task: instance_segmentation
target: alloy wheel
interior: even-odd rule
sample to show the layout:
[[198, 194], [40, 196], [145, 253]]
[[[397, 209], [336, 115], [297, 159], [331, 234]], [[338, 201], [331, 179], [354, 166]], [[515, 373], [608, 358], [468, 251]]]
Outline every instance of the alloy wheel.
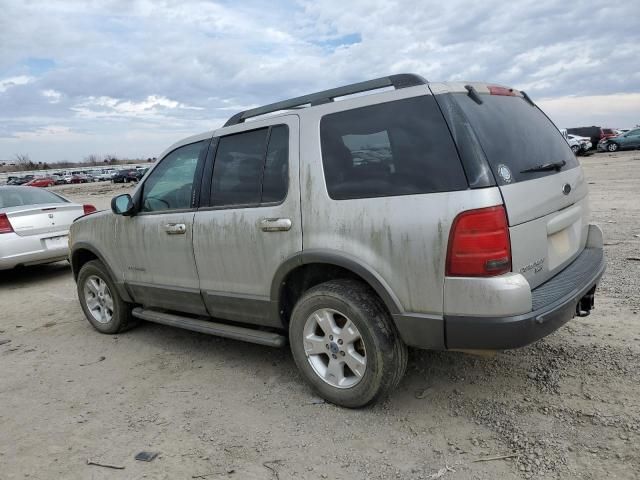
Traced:
[[358, 384], [364, 376], [367, 366], [367, 357], [362, 336], [353, 322], [343, 314], [333, 309], [323, 308], [315, 311], [306, 320], [303, 332], [304, 349], [309, 363], [315, 372], [323, 381], [336, 388], [350, 388]]
[[84, 287], [84, 298], [87, 309], [95, 321], [102, 324], [109, 323], [112, 319], [114, 311], [114, 305], [112, 296], [109, 288], [105, 281], [96, 275], [92, 275], [87, 278]]

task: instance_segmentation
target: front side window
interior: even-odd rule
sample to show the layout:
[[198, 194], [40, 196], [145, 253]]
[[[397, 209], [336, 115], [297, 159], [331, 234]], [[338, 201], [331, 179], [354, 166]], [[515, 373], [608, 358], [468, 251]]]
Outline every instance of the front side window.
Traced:
[[385, 103], [329, 114], [322, 118], [320, 126], [323, 165], [328, 193], [331, 198], [336, 200], [439, 192], [467, 189], [468, 184], [454, 144], [445, 122], [432, 96], [423, 96]]
[[214, 163], [210, 206], [248, 206], [281, 201], [286, 197], [288, 185], [288, 128], [285, 124], [268, 128], [264, 128], [220, 137]]
[[148, 212], [182, 209], [188, 209], [192, 207], [192, 199], [194, 178], [200, 154], [206, 142], [202, 141], [177, 148], [166, 156], [149, 176], [143, 185], [142, 204], [142, 212]]

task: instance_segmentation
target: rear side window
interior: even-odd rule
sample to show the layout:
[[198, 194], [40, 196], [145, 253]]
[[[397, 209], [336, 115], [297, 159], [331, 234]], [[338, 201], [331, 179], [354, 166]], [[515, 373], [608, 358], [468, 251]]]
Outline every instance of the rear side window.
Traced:
[[468, 185], [453, 141], [443, 118], [432, 96], [428, 95], [354, 109], [326, 115], [321, 119], [320, 128], [323, 165], [327, 188], [330, 197], [337, 200], [439, 192], [466, 189]]
[[289, 134], [287, 125], [279, 125], [269, 128], [264, 128], [230, 135], [220, 138], [214, 163], [211, 199], [211, 206], [230, 206], [255, 205], [282, 201], [286, 197], [288, 186], [288, 165], [289, 155], [288, 148]]
[[11, 207], [35, 205], [53, 203], [67, 203], [68, 201], [51, 192], [35, 187], [8, 187], [6, 188], [0, 188], [0, 208], [7, 208]]
[[566, 162], [562, 170], [577, 167], [578, 162], [561, 133], [539, 108], [531, 105], [521, 97], [481, 94], [482, 103], [478, 104], [466, 94], [453, 94], [468, 119], [479, 141], [491, 167], [497, 182], [501, 185], [528, 180], [555, 174], [555, 170], [528, 172], [522, 171], [550, 163]]
[[286, 197], [288, 186], [288, 164], [289, 154], [288, 147], [289, 139], [288, 128], [285, 124], [275, 127], [271, 130], [265, 163], [261, 202], [265, 203], [282, 201]]

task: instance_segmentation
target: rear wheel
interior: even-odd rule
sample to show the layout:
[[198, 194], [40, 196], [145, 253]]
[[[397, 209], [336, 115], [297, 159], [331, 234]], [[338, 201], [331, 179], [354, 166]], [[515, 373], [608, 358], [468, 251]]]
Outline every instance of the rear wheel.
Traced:
[[78, 297], [85, 316], [95, 329], [103, 333], [112, 334], [121, 332], [133, 326], [135, 321], [132, 316], [130, 305], [122, 300], [105, 266], [99, 260], [92, 260], [83, 265], [78, 275], [77, 286]]
[[387, 395], [396, 388], [404, 373], [407, 361], [407, 348], [399, 337], [388, 312], [380, 300], [366, 284], [351, 280], [335, 280], [318, 285], [306, 292], [298, 302], [292, 312], [289, 331], [291, 348], [295, 362], [305, 378], [322, 397], [332, 403], [351, 408], [358, 408], [374, 402]]
[[613, 142], [609, 142], [607, 146], [607, 150], [610, 152], [614, 152], [618, 150], [618, 148], [619, 148], [617, 144]]

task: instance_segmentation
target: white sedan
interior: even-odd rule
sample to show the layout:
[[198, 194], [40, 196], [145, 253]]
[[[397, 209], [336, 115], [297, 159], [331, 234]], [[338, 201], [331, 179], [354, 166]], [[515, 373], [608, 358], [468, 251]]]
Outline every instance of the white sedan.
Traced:
[[593, 145], [592, 144], [589, 137], [584, 137], [572, 134], [567, 134], [568, 139], [577, 141], [580, 144], [582, 153], [583, 152], [585, 152], [591, 149]]
[[40, 188], [21, 186], [0, 186], [0, 270], [7, 270], [18, 266], [48, 263], [66, 259], [68, 255], [68, 234], [70, 225], [76, 218], [97, 211], [93, 205], [75, 203], [55, 193]]

